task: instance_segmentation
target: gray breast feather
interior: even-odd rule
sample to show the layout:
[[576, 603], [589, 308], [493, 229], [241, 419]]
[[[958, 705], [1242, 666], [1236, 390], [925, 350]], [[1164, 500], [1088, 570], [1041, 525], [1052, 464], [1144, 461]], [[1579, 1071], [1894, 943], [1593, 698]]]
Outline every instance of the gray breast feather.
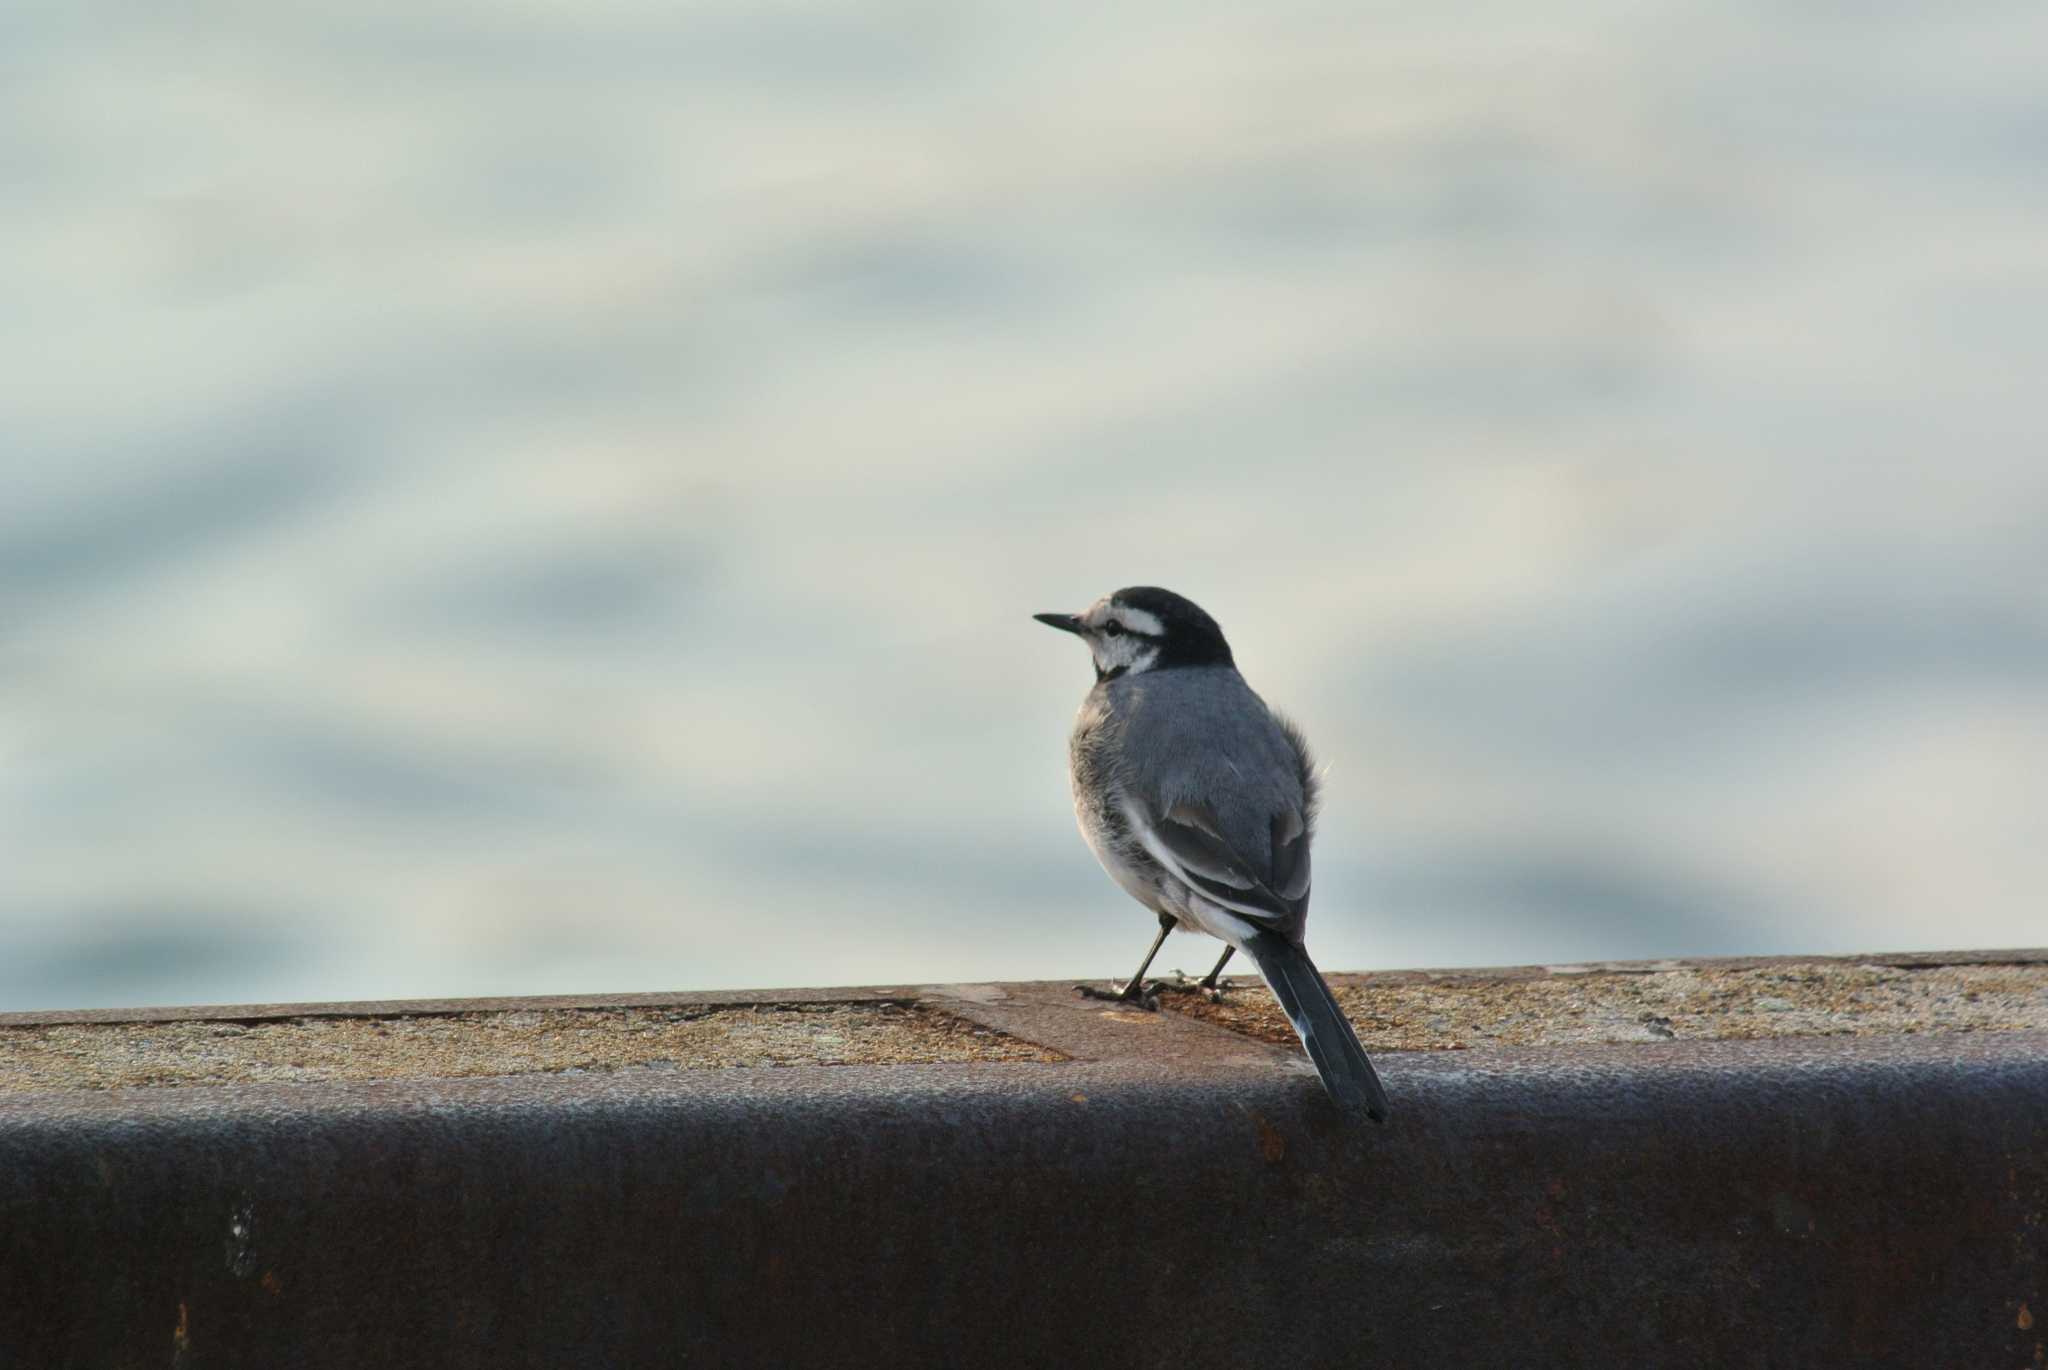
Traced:
[[1196, 888], [1262, 921], [1295, 923], [1305, 915], [1310, 883], [1309, 849], [1315, 814], [1315, 787], [1310, 759], [1300, 734], [1272, 713], [1233, 668], [1221, 667], [1152, 672], [1115, 682], [1111, 706], [1117, 720], [1116, 781], [1127, 802], [1132, 802]]

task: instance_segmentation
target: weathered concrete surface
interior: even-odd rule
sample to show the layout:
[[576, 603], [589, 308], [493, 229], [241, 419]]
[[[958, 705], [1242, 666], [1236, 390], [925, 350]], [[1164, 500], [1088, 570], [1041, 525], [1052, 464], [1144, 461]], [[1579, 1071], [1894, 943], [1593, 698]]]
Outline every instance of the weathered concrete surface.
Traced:
[[[2048, 1031], [2048, 960], [2011, 951], [1995, 962], [1926, 964], [1878, 958], [1634, 964], [1629, 966], [1544, 968], [1539, 975], [1490, 972], [1338, 977], [1337, 996], [1368, 1048], [1396, 1050], [1455, 1049], [1473, 1045], [1550, 1045], [1692, 1040], [1753, 1040], [1791, 1037], [2029, 1030]], [[1161, 1005], [1273, 1042], [1292, 1042], [1294, 1035], [1274, 1000], [1252, 979], [1233, 979], [1220, 997], [1167, 991]]]
[[[2048, 1363], [2043, 1272], [2048, 1259], [2048, 1032], [2013, 1030], [1389, 1052], [1380, 1058], [1396, 1110], [1385, 1128], [1348, 1125], [1330, 1110], [1298, 1053], [1179, 1014], [1106, 1009], [1055, 986], [959, 986], [870, 993], [867, 1003], [922, 1004], [1065, 1059], [673, 1069], [23, 1093], [0, 1098], [0, 1366], [1176, 1365], [2023, 1366]], [[314, 1020], [346, 1009], [292, 1007], [152, 1015], [159, 1022]], [[735, 996], [650, 996], [663, 1005], [701, 1008]], [[802, 993], [747, 997], [760, 1004], [820, 1002]]]
[[885, 1002], [703, 1007], [516, 1008], [433, 1014], [318, 1015], [272, 1018], [0, 1025], [0, 1094], [229, 1084], [432, 1079], [629, 1069], [691, 1069], [810, 1065], [863, 1065], [1060, 1059], [1058, 1055], [926, 1005]]
[[[0, 1093], [232, 1084], [454, 1078], [561, 1072], [1064, 1059], [1061, 1054], [945, 1011], [918, 991], [778, 992], [738, 1005], [699, 995], [365, 1005], [257, 1006], [109, 1013], [0, 1015]], [[2006, 951], [1980, 962], [1825, 958], [1424, 972], [1335, 977], [1339, 997], [1368, 1047], [1377, 1051], [1457, 1050], [1480, 1044], [1533, 1046], [1604, 1043], [2048, 1029], [2048, 956]], [[1276, 1004], [1255, 979], [1238, 977], [1217, 997], [1166, 989], [1159, 1004], [1242, 1034], [1286, 1046], [1296, 1039]]]

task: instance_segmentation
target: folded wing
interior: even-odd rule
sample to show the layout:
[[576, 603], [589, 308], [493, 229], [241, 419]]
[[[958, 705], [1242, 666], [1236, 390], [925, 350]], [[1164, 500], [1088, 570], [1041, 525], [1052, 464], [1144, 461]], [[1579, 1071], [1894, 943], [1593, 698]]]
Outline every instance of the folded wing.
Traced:
[[[1182, 800], [1161, 813], [1136, 799], [1130, 801], [1128, 819], [1148, 851], [1182, 882], [1223, 907], [1263, 925], [1280, 926], [1296, 923], [1305, 916], [1310, 886], [1309, 840], [1305, 818], [1299, 809], [1288, 805], [1266, 816], [1263, 823], [1242, 822], [1227, 826], [1210, 805]], [[1244, 850], [1246, 833], [1267, 838], [1249, 853]], [[1234, 829], [1241, 835], [1236, 844], [1225, 834]]]

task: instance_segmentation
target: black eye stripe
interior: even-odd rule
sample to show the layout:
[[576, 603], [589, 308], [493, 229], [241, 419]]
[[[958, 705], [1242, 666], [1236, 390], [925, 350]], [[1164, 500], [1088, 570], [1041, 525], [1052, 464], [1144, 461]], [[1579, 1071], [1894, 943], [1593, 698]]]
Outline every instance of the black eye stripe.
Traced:
[[1143, 643], [1163, 643], [1166, 633], [1140, 633], [1135, 629], [1127, 629], [1111, 617], [1099, 631], [1106, 637], [1134, 637]]
[[1166, 639], [1165, 634], [1151, 634], [1127, 627], [1114, 619], [1104, 624], [1098, 631], [1102, 636], [1112, 638], [1127, 636], [1148, 643], [1163, 643]]

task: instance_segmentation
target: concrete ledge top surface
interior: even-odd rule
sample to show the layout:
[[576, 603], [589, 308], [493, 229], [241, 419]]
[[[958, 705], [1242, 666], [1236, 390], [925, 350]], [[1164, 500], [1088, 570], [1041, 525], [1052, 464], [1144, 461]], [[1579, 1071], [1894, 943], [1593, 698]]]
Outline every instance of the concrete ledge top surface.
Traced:
[[[1067, 983], [1007, 984], [53, 1012], [0, 1015], [0, 1101], [31, 1107], [33, 1096], [196, 1087], [338, 1084], [526, 1076], [590, 1077], [623, 1073], [650, 1080], [679, 1073], [766, 1067], [887, 1067], [1142, 1062], [1168, 1069], [1274, 1064], [1297, 1054], [1284, 1018], [1256, 980], [1238, 978], [1220, 999], [1170, 985], [1157, 1013], [1080, 998]], [[1340, 999], [1370, 1050], [1391, 1053], [1821, 1038], [2048, 1032], [2048, 950], [2017, 950], [1800, 958], [1754, 958], [1332, 975]]]
[[0, 1366], [346, 1367], [903, 1366], [1121, 1364], [1203, 1370], [1252, 1364], [1875, 1368], [2048, 1363], [2048, 956], [2035, 951], [1406, 972], [1331, 977], [1381, 1067], [1393, 1104], [1383, 1127], [1337, 1113], [1296, 1043], [1272, 1041], [1264, 990], [1243, 982], [1219, 1004], [1183, 989], [1150, 1013], [1042, 983], [25, 1014], [0, 1019], [0, 1284], [23, 1314], [0, 1322]]

